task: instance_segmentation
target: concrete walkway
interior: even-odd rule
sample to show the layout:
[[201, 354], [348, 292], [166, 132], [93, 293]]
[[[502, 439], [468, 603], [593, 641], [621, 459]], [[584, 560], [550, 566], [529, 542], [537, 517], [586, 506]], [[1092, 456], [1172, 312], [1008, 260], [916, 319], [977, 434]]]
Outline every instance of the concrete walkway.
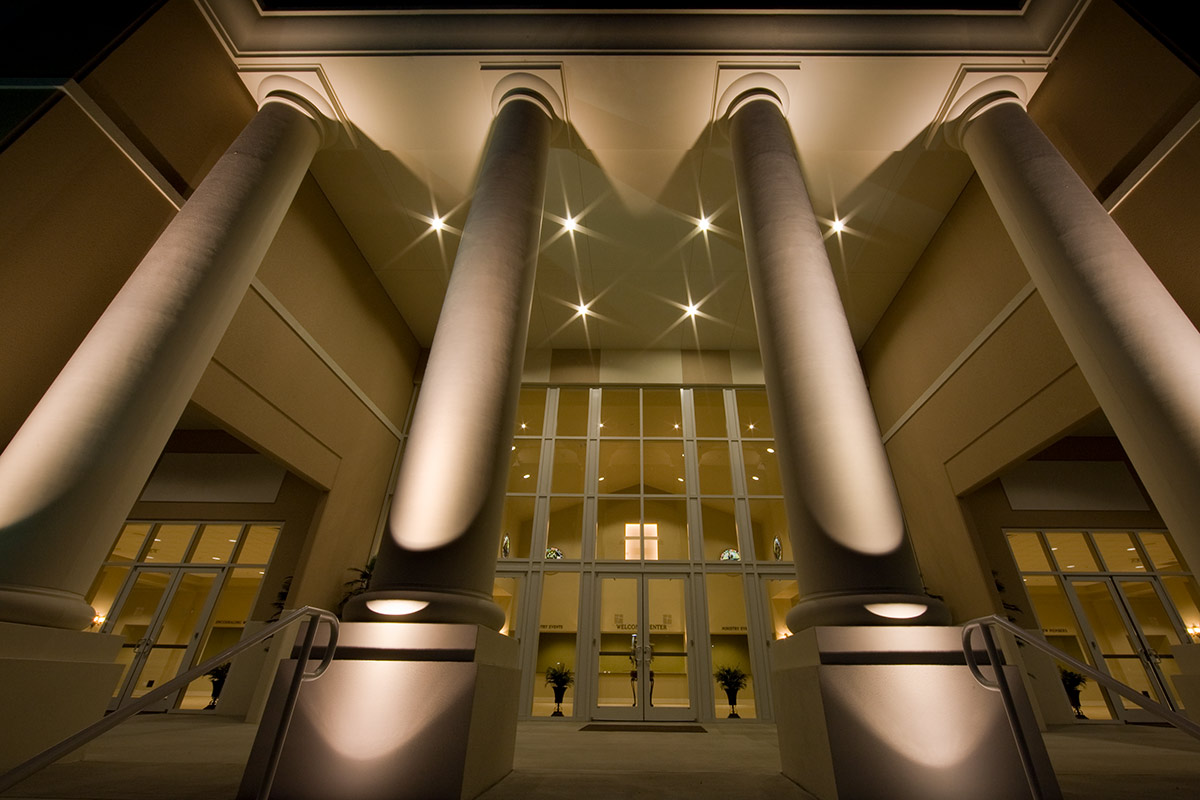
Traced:
[[[780, 775], [774, 725], [749, 721], [705, 723], [706, 733], [579, 731], [583, 723], [557, 720], [520, 722], [514, 772], [482, 796], [482, 800], [537, 800], [569, 796], [576, 800], [613, 797], [662, 800], [688, 798], [807, 800], [810, 796]], [[202, 715], [172, 714], [138, 716], [89, 746], [82, 760], [54, 765], [3, 796], [7, 798], [95, 800], [233, 800], [254, 734], [254, 726]], [[1170, 728], [1092, 724], [1056, 729], [1045, 737], [1067, 800], [1193, 800], [1200, 795], [1200, 742]]]

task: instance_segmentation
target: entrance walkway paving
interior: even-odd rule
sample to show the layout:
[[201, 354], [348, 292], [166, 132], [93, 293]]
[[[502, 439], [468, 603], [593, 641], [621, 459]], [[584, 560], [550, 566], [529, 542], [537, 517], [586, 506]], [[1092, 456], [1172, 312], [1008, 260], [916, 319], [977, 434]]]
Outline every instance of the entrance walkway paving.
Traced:
[[[774, 725], [751, 721], [705, 723], [706, 733], [579, 731], [583, 722], [538, 720], [519, 723], [514, 772], [483, 795], [481, 800], [537, 800], [568, 796], [575, 800], [618, 797], [638, 799], [807, 800], [811, 796], [780, 775]], [[31, 800], [233, 800], [255, 731], [255, 726], [200, 714], [160, 714], [137, 717], [91, 744], [81, 760], [54, 765], [2, 797]], [[1057, 728], [1045, 736], [1067, 800], [1193, 800], [1200, 795], [1200, 742], [1172, 729], [1096, 723]]]

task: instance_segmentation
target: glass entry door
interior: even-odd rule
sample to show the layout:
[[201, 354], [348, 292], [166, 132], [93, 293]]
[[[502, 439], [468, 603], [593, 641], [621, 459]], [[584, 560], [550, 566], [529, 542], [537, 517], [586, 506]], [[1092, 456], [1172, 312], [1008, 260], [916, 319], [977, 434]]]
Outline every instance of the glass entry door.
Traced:
[[688, 720], [697, 718], [692, 697], [689, 664], [688, 588], [686, 576], [624, 575], [598, 575], [597, 580], [599, 619], [594, 662], [597, 666], [596, 697], [593, 717], [597, 719]]
[[[1181, 708], [1168, 676], [1179, 673], [1169, 646], [1185, 642], [1181, 621], [1171, 612], [1158, 579], [1147, 577], [1071, 576], [1068, 580], [1081, 618], [1085, 620], [1090, 633], [1088, 640], [1094, 660], [1115, 678], [1147, 696], [1173, 709]], [[1152, 721], [1156, 719], [1132, 703], [1115, 694], [1109, 694], [1109, 700], [1119, 717], [1128, 721]]]
[[[121, 635], [125, 640], [117, 662], [125, 664], [125, 670], [109, 708], [117, 708], [132, 699], [140, 698], [193, 664], [220, 587], [221, 569], [136, 567], [121, 596], [117, 598], [103, 632]], [[166, 710], [174, 706], [176, 697], [168, 697], [151, 710]]]

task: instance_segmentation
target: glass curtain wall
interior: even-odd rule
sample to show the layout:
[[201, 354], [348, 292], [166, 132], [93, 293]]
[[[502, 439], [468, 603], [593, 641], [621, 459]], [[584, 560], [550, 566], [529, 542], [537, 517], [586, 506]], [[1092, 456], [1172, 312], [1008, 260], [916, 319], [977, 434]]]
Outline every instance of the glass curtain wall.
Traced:
[[[558, 706], [566, 717], [639, 719], [726, 718], [731, 711], [727, 691], [712, 677], [716, 669], [729, 666], [747, 677], [735, 700], [740, 719], [769, 714], [766, 643], [787, 634], [780, 620], [797, 598], [773, 433], [762, 388], [603, 387], [523, 387], [512, 447], [498, 557], [497, 601], [510, 611], [509, 629], [522, 641], [527, 682], [522, 699], [523, 715], [550, 716]], [[546, 673], [571, 672], [560, 707]], [[521, 601], [506, 600], [518, 584], [527, 588]], [[616, 603], [613, 587], [621, 587], [628, 602]]]

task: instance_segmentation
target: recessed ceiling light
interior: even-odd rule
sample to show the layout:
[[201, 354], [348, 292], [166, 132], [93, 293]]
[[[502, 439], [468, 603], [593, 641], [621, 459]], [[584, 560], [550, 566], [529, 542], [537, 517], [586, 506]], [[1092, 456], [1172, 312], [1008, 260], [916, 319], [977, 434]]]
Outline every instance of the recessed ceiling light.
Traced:
[[698, 308], [695, 304], [690, 304], [685, 307], [685, 312], [687, 316], [691, 317], [695, 317], [698, 312]]
[[601, 475], [598, 479], [598, 481], [602, 482], [605, 478], [602, 476]]
[[679, 482], [684, 482], [684, 478], [680, 477], [678, 477], [677, 480]]
[[773, 454], [775, 452], [775, 448], [769, 447], [766, 449], [767, 453]]
[[706, 231], [710, 230], [711, 225], [710, 221], [708, 217], [701, 217], [697, 222], [697, 226], [698, 230], [702, 231]]
[[521, 423], [520, 427], [521, 427], [522, 430], [525, 430], [527, 427], [526, 423]]
[[586, 316], [589, 312], [589, 305], [581, 303], [575, 306], [576, 310], [580, 316]]
[[752, 476], [752, 480], [757, 481], [761, 480], [760, 479], [759, 476]]
[[677, 423], [674, 424], [674, 429], [678, 430], [680, 427], [681, 426]]
[[529, 473], [523, 475], [523, 479], [529, 479], [531, 476], [531, 474], [527, 474]]
[[755, 429], [755, 425], [752, 423], [751, 422], [748, 426], [749, 430], [753, 430]]
[[563, 228], [568, 231], [573, 232], [577, 230], [578, 226], [577, 221], [572, 217], [567, 217], [563, 223]]
[[433, 217], [430, 224], [431, 229], [437, 231], [442, 231], [445, 227], [444, 219], [441, 217]]
[[843, 220], [837, 219], [832, 222], [831, 226], [831, 230], [835, 233], [842, 233], [845, 229], [845, 224]]

